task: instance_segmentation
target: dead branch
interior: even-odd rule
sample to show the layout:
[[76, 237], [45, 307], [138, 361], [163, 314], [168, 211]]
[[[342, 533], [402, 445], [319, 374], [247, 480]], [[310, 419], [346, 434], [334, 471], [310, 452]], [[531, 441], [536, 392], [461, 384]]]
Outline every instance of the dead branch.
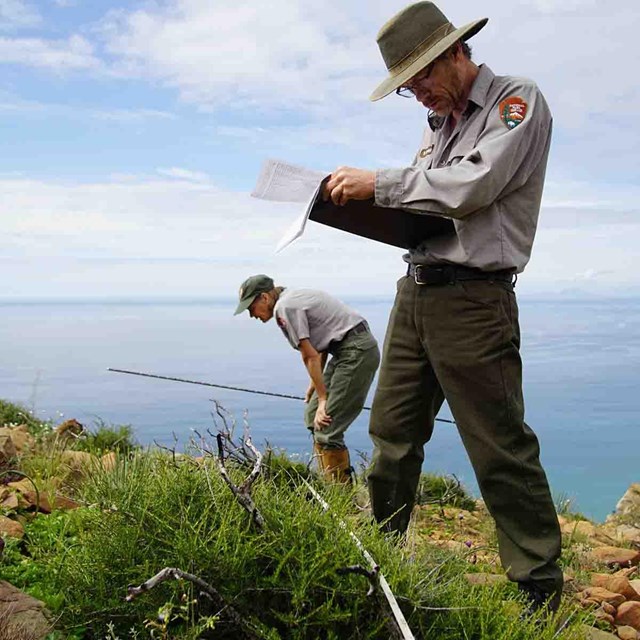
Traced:
[[199, 577], [176, 568], [166, 567], [145, 582], [138, 586], [130, 585], [127, 588], [128, 594], [125, 599], [129, 603], [138, 596], [150, 590], [159, 584], [168, 580], [172, 579], [189, 581], [197, 587], [203, 595], [207, 597], [218, 611], [216, 615], [223, 615], [236, 627], [242, 630], [244, 634], [242, 637], [248, 640], [258, 639], [258, 637], [253, 630], [249, 628], [249, 623], [243, 619], [233, 607], [225, 602], [223, 598], [217, 590]]
[[367, 598], [376, 592], [378, 585], [377, 581], [379, 570], [378, 566], [374, 567], [374, 569], [370, 571], [360, 565], [353, 565], [337, 569], [337, 573], [340, 575], [345, 575], [351, 573], [361, 575], [367, 578], [369, 585], [369, 589], [367, 593]]
[[240, 504], [251, 516], [253, 522], [258, 529], [262, 531], [264, 527], [264, 519], [255, 505], [251, 496], [250, 491], [252, 485], [260, 474], [262, 458], [261, 454], [254, 446], [249, 435], [245, 435], [245, 442], [255, 456], [255, 463], [252, 471], [240, 487], [236, 486], [231, 479], [226, 468], [225, 463], [224, 436], [220, 432], [216, 437], [218, 446], [218, 467], [222, 477]]

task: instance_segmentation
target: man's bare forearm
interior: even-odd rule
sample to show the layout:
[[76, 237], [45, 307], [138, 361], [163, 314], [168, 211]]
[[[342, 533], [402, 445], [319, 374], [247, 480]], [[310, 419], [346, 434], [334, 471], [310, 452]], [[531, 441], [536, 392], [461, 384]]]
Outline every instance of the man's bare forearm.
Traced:
[[317, 353], [319, 354], [302, 358], [309, 375], [319, 400], [325, 400], [327, 397], [327, 393], [323, 375], [323, 371], [326, 360], [326, 353]]

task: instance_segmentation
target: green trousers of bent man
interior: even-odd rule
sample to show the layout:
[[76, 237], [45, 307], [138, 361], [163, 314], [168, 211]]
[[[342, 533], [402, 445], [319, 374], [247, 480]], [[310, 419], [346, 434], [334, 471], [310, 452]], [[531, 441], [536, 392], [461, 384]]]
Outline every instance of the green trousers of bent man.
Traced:
[[368, 330], [348, 337], [330, 348], [331, 357], [327, 363], [323, 375], [328, 394], [327, 412], [332, 418], [331, 424], [321, 430], [314, 430], [313, 422], [318, 405], [317, 395], [314, 393], [305, 411], [305, 424], [312, 434], [314, 442], [314, 451], [320, 470], [327, 479], [345, 482], [351, 481], [351, 466], [348, 449], [345, 444], [344, 435], [347, 429], [361, 412], [380, 361], [380, 354], [376, 340]]
[[407, 529], [424, 457], [423, 447], [432, 435], [435, 417], [446, 398], [475, 472], [483, 498], [496, 523], [501, 561], [512, 581], [538, 585], [546, 592], [558, 591], [562, 584], [562, 574], [556, 562], [560, 555], [561, 539], [557, 517], [545, 474], [540, 464], [538, 439], [524, 421], [518, 311], [512, 285], [506, 282], [480, 280], [433, 286], [416, 284], [411, 277], [400, 279], [384, 343], [382, 364], [370, 422], [370, 432], [374, 445], [373, 465], [368, 481], [374, 515], [388, 530], [402, 533]]

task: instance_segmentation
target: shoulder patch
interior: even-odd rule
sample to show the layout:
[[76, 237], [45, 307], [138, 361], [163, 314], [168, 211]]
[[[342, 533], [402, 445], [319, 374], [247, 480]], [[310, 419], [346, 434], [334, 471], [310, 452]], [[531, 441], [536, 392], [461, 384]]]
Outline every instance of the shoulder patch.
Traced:
[[513, 129], [523, 121], [526, 115], [528, 106], [525, 100], [518, 96], [512, 96], [499, 103], [499, 114], [502, 121], [508, 129]]

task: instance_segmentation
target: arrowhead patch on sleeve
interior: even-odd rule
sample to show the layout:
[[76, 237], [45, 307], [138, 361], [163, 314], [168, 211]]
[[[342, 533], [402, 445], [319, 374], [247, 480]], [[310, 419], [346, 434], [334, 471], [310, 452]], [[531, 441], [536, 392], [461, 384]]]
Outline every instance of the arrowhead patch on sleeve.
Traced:
[[523, 121], [527, 112], [527, 104], [520, 96], [512, 96], [502, 101], [499, 106], [499, 110], [500, 118], [508, 129], [513, 129]]

